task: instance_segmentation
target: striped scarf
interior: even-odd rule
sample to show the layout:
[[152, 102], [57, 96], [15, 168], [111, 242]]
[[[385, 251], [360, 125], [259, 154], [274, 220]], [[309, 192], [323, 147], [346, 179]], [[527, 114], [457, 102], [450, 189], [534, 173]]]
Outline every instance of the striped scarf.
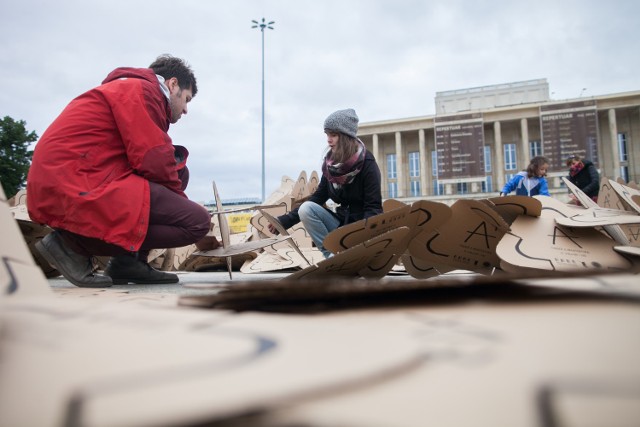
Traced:
[[359, 146], [357, 151], [346, 161], [342, 163], [333, 163], [333, 159], [330, 159], [332, 153], [331, 152], [326, 155], [322, 168], [323, 175], [327, 177], [328, 181], [336, 188], [339, 188], [352, 182], [361, 170], [365, 159], [366, 149], [363, 142], [358, 139]]

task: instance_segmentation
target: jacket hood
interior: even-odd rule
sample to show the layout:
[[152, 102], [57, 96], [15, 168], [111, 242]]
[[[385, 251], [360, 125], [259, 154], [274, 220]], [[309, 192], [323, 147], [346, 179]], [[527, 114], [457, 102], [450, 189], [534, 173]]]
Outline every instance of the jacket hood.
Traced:
[[137, 78], [146, 80], [152, 83], [158, 83], [158, 79], [155, 74], [153, 70], [149, 68], [141, 68], [121, 67], [114, 70], [108, 74], [106, 78], [102, 81], [102, 85], [103, 84], [110, 82], [114, 80], [125, 78]]

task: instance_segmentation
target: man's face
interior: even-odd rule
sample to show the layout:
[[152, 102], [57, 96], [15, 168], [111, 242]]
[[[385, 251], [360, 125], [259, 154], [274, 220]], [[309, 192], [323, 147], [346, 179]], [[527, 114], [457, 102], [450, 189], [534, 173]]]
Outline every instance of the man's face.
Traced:
[[187, 104], [192, 100], [192, 93], [191, 89], [180, 89], [176, 78], [172, 78], [167, 81], [167, 86], [170, 92], [170, 97], [171, 117], [170, 122], [173, 124], [179, 120], [183, 114], [187, 114]]

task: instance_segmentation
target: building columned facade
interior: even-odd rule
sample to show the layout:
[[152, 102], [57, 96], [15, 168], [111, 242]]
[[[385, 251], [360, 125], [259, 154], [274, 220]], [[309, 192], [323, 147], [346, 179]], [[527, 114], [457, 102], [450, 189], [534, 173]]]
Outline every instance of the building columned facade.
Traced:
[[381, 169], [383, 198], [412, 199], [430, 198], [450, 203], [459, 198], [483, 198], [496, 196], [509, 178], [526, 167], [533, 156], [543, 155], [551, 160], [547, 178], [552, 196], [567, 200], [567, 190], [561, 178], [567, 175], [566, 158], [576, 154], [593, 161], [602, 176], [612, 179], [620, 178], [627, 182], [640, 180], [640, 91], [572, 99], [559, 101], [548, 99], [548, 87], [546, 79], [532, 81], [439, 93], [436, 97], [437, 114], [429, 116], [361, 123], [358, 136], [375, 156]]

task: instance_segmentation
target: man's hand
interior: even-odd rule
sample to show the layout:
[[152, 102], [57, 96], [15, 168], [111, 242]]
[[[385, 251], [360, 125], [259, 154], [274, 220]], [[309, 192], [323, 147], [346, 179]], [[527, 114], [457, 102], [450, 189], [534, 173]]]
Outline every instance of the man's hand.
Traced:
[[267, 228], [272, 234], [277, 235], [279, 234], [279, 232], [273, 224], [269, 223], [267, 227]]
[[199, 241], [195, 243], [196, 246], [199, 251], [204, 251], [216, 249], [220, 247], [221, 245], [220, 243], [215, 236], [211, 235], [208, 235]]

